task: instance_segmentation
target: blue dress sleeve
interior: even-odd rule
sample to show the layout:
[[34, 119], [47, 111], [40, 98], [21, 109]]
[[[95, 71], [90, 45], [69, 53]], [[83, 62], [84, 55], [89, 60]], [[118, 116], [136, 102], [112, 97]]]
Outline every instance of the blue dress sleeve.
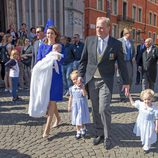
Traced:
[[155, 120], [158, 120], [158, 107], [157, 109], [156, 107], [154, 111], [156, 112], [154, 112]]
[[69, 93], [71, 97], [72, 95], [72, 85], [69, 89]]

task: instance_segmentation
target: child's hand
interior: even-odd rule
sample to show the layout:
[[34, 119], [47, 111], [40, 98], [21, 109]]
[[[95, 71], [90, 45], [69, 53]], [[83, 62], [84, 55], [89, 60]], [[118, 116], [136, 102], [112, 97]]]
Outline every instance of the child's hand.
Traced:
[[72, 107], [68, 106], [68, 112], [71, 112], [71, 108]]
[[155, 127], [155, 130], [157, 134], [158, 132], [158, 127]]
[[77, 86], [81, 88], [83, 87], [83, 83], [78, 80], [77, 81]]
[[61, 60], [61, 56], [59, 55], [57, 55], [57, 60], [60, 61]]
[[130, 92], [127, 97], [131, 97], [131, 96]]

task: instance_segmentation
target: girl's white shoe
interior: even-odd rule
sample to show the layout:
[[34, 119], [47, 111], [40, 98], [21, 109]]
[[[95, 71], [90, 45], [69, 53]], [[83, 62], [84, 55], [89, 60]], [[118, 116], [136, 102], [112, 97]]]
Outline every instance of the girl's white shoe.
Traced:
[[86, 133], [86, 128], [81, 129], [83, 128], [81, 128], [80, 133], [81, 131], [81, 136], [84, 137], [85, 137]]
[[151, 146], [145, 145], [143, 147], [144, 153], [147, 153], [145, 154], [149, 153], [150, 147]]
[[78, 130], [76, 136], [75, 134], [76, 139], [80, 139], [81, 137], [81, 132], [79, 131]]

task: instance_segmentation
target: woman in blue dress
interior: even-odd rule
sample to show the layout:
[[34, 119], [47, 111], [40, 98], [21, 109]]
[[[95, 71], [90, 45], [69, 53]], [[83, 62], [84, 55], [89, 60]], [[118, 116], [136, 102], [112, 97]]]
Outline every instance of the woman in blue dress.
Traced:
[[[52, 78], [51, 86], [50, 91], [50, 101], [48, 107], [47, 117], [47, 121], [45, 127], [43, 135], [43, 137], [47, 137], [49, 135], [51, 123], [53, 118], [53, 114], [55, 113], [57, 118], [57, 122], [60, 121], [60, 117], [58, 113], [57, 106], [56, 102], [61, 101], [62, 101], [63, 97], [63, 84], [61, 68], [61, 64], [63, 59], [62, 58], [59, 62], [58, 60], [59, 73], [56, 72], [55, 69], [52, 68], [53, 73]], [[52, 51], [52, 45], [59, 42], [59, 35], [60, 35], [56, 28], [57, 27], [52, 26], [48, 28], [46, 34], [47, 39], [46, 40], [44, 44], [43, 42], [39, 48], [37, 56], [37, 62], [45, 57], [48, 53]], [[65, 52], [63, 51], [63, 49], [61, 53]]]

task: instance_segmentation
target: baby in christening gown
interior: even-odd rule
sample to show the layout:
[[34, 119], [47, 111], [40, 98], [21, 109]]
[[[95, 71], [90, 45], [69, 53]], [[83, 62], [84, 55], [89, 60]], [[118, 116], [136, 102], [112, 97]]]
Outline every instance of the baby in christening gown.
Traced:
[[53, 62], [53, 67], [58, 74], [59, 72], [59, 70], [57, 60], [60, 61], [61, 59], [62, 57], [63, 59], [63, 54], [60, 53], [62, 49], [61, 45], [57, 43], [53, 45], [52, 50], [49, 54], [45, 55], [48, 57], [51, 56], [49, 57], [53, 57], [54, 61]]

